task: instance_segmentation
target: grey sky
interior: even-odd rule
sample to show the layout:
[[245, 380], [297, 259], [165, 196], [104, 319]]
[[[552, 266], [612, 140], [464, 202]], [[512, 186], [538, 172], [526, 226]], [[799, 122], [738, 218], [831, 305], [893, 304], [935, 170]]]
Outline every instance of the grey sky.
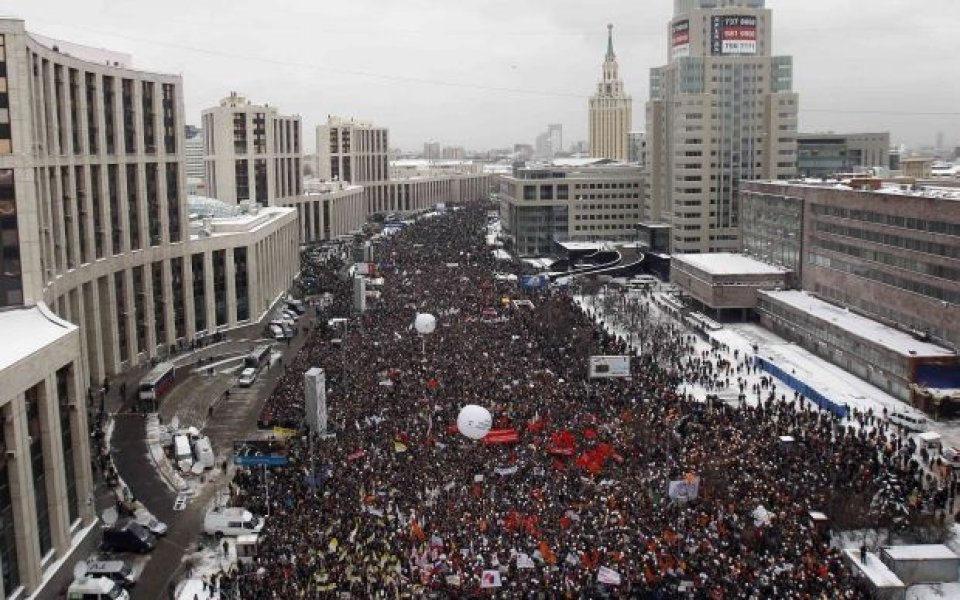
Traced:
[[[615, 45], [625, 84], [634, 101], [634, 129], [643, 130], [649, 68], [666, 63], [667, 24], [673, 9], [673, 0], [352, 0], [337, 2], [325, 0], [0, 0], [0, 12], [25, 18], [28, 30], [61, 39], [131, 53], [137, 68], [183, 74], [188, 123], [199, 123], [199, 112], [233, 90], [303, 117], [309, 151], [314, 127], [330, 113], [367, 119], [390, 127], [393, 146], [418, 150], [426, 139], [478, 149], [528, 143], [552, 121], [564, 124], [564, 145], [586, 138], [587, 99], [600, 75], [608, 21], [615, 24]], [[894, 142], [931, 145], [941, 130], [948, 146], [960, 145], [960, 2], [953, 0], [767, 0], [774, 15], [774, 52], [795, 57], [795, 88], [801, 100], [800, 128], [804, 131], [890, 130]], [[953, 113], [925, 117], [916, 113]]]

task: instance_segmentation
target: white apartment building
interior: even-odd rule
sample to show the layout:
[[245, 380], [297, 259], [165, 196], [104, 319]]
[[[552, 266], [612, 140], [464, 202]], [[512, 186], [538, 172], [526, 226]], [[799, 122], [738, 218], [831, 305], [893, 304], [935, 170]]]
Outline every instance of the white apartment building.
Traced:
[[740, 241], [739, 181], [755, 179], [785, 179], [796, 175], [797, 96], [792, 90], [792, 57], [772, 56], [772, 17], [763, 0], [675, 0], [674, 17], [669, 24], [668, 65], [652, 69], [650, 99], [646, 106], [647, 170], [643, 221], [672, 224], [672, 253], [739, 251]]
[[389, 180], [389, 129], [382, 127], [376, 127], [372, 123], [330, 116], [326, 124], [317, 126], [317, 176], [323, 181], [339, 181], [358, 184]]
[[299, 265], [294, 210], [278, 208], [190, 225], [185, 190], [183, 95], [181, 77], [133, 70], [127, 56], [33, 37], [20, 19], [0, 18], [0, 327], [0, 446], [6, 459], [0, 462], [0, 598], [30, 596], [51, 597], [57, 592], [40, 589], [45, 576], [81, 539], [86, 527], [94, 523], [86, 395], [90, 383], [166, 354], [170, 347], [201, 332], [255, 322], [273, 301], [286, 290]]
[[636, 226], [639, 221], [641, 201], [641, 172], [639, 167], [622, 164], [612, 164], [606, 160], [569, 160], [553, 164], [516, 169], [512, 175], [500, 177], [500, 208], [503, 234], [509, 241], [509, 247], [519, 256], [547, 256], [554, 252], [556, 241], [628, 241], [636, 238]]
[[205, 158], [205, 174], [206, 194], [231, 204], [250, 200], [265, 206], [275, 204], [276, 199], [299, 195], [302, 191], [302, 129], [300, 116], [281, 116], [275, 107], [251, 104], [247, 99], [233, 91], [216, 106], [202, 111], [202, 124]]
[[333, 239], [360, 230], [366, 220], [367, 214], [364, 187], [341, 182], [330, 182], [308, 181], [303, 195], [285, 200], [284, 205], [297, 209], [301, 244], [310, 244]]
[[608, 47], [604, 62], [602, 79], [598, 85], [596, 94], [589, 99], [589, 150], [592, 157], [625, 161], [629, 158], [628, 135], [632, 128], [632, 98], [626, 94], [623, 83], [619, 76], [619, 69], [613, 47], [612, 34], [613, 25], [608, 25]]

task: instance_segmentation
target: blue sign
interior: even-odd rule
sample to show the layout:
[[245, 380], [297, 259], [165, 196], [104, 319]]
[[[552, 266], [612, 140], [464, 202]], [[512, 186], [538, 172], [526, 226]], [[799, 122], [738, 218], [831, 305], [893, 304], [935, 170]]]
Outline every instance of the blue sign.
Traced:
[[262, 455], [258, 456], [235, 456], [234, 463], [239, 466], [249, 467], [254, 466], [286, 466], [289, 462], [287, 456], [277, 455]]

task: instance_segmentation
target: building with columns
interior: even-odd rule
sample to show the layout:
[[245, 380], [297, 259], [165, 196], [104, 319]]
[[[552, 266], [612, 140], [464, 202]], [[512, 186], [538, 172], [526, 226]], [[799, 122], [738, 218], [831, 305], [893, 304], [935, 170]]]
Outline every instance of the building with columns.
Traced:
[[646, 131], [647, 153], [643, 221], [672, 224], [671, 252], [676, 253], [737, 252], [740, 247], [740, 224], [739, 187], [742, 180], [791, 178], [796, 172], [798, 95], [792, 91], [793, 73], [792, 57], [773, 55], [773, 28], [771, 11], [765, 8], [765, 0], [675, 0], [674, 16], [668, 25], [667, 45], [668, 64], [651, 70], [649, 101], [646, 106]]
[[629, 160], [629, 148], [628, 135], [632, 128], [632, 99], [626, 92], [618, 71], [619, 67], [613, 47], [612, 34], [613, 24], [608, 26], [608, 47], [603, 66], [602, 80], [598, 85], [596, 94], [589, 99], [589, 150], [592, 157], [625, 161]]
[[234, 91], [217, 106], [204, 110], [201, 117], [205, 162], [205, 193], [209, 196], [233, 204], [249, 200], [265, 206], [275, 204], [277, 199], [302, 194], [302, 128], [300, 116], [281, 116], [276, 108], [265, 105], [255, 105]]
[[191, 220], [185, 192], [184, 109], [181, 77], [133, 70], [129, 56], [46, 39], [27, 33], [23, 20], [0, 18], [0, 223], [0, 333], [0, 445], [4, 451], [0, 472], [0, 599], [40, 594], [43, 578], [58, 560], [64, 558], [94, 522], [86, 390], [104, 378], [166, 356], [172, 345], [218, 329], [255, 323], [289, 285], [299, 266], [295, 210], [279, 208], [215, 218], [199, 213]]

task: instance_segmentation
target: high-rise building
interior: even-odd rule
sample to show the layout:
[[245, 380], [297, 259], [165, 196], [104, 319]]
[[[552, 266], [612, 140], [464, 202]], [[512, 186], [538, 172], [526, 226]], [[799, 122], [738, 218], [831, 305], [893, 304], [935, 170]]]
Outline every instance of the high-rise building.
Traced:
[[378, 127], [369, 122], [330, 116], [325, 124], [317, 126], [317, 176], [323, 181], [339, 181], [359, 184], [389, 180], [389, 130], [384, 127]]
[[636, 131], [628, 133], [629, 145], [628, 161], [632, 163], [638, 163], [642, 167], [646, 158], [646, 137], [644, 132], [637, 132]]
[[423, 158], [430, 160], [436, 160], [441, 158], [441, 146], [439, 142], [432, 140], [424, 143]]
[[632, 127], [632, 98], [626, 93], [618, 72], [619, 67], [613, 47], [612, 34], [613, 24], [608, 26], [608, 47], [603, 66], [602, 79], [598, 85], [596, 94], [589, 100], [589, 150], [592, 157], [628, 161], [628, 135]]
[[668, 50], [669, 64], [651, 70], [650, 99], [646, 107], [647, 156], [644, 209], [644, 221], [671, 223], [673, 253], [737, 251], [740, 244], [739, 181], [754, 179], [787, 179], [796, 175], [797, 96], [792, 90], [792, 57], [772, 55], [772, 18], [763, 0], [676, 0], [674, 17], [669, 24]]
[[206, 194], [229, 204], [250, 200], [265, 206], [275, 204], [276, 199], [302, 194], [302, 174], [301, 121], [299, 116], [281, 116], [275, 107], [252, 104], [244, 97], [233, 91], [215, 107], [202, 111], [202, 128], [204, 136]]
[[218, 226], [218, 219], [191, 220], [185, 191], [183, 97], [181, 77], [134, 70], [128, 56], [45, 39], [28, 33], [22, 20], [0, 18], [0, 333], [0, 493], [0, 598], [53, 598], [59, 590], [46, 578], [81, 545], [95, 523], [87, 395], [106, 378], [169, 355], [170, 349], [205, 332], [255, 323], [289, 286], [299, 264], [295, 210], [268, 207], [255, 215], [239, 215]]

